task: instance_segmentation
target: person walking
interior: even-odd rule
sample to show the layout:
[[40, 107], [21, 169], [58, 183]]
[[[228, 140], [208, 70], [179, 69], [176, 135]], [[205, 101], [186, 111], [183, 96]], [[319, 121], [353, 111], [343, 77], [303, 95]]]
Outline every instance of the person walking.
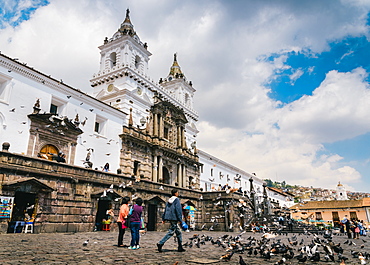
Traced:
[[166, 235], [157, 243], [157, 247], [159, 252], [162, 252], [162, 248], [166, 241], [170, 238], [175, 234], [176, 234], [178, 246], [178, 252], [184, 252], [185, 250], [182, 246], [182, 235], [181, 230], [178, 225], [179, 222], [181, 224], [183, 218], [182, 217], [182, 209], [180, 201], [178, 197], [179, 196], [179, 192], [176, 188], [171, 191], [171, 197], [166, 204], [165, 210], [163, 215], [162, 218], [162, 222], [163, 224], [166, 220], [170, 222], [170, 226], [168, 231]]
[[129, 214], [129, 209], [130, 211], [128, 204], [130, 200], [130, 198], [128, 197], [123, 197], [122, 200], [122, 205], [121, 205], [117, 221], [118, 229], [119, 229], [118, 240], [118, 247], [128, 247], [124, 245], [123, 244], [123, 239], [125, 232], [126, 227], [125, 225], [125, 221], [127, 217]]
[[143, 201], [140, 197], [135, 200], [135, 204], [132, 207], [130, 211], [131, 213], [130, 225], [131, 235], [131, 241], [129, 249], [139, 249], [140, 247], [139, 242], [140, 236], [140, 232], [139, 232], [141, 224], [141, 216], [143, 208], [142, 205]]
[[345, 226], [346, 230], [345, 228], [348, 238], [350, 239], [352, 238], [351, 234], [350, 225], [350, 221], [347, 217], [347, 215], [345, 215], [341, 222], [343, 222], [341, 223]]

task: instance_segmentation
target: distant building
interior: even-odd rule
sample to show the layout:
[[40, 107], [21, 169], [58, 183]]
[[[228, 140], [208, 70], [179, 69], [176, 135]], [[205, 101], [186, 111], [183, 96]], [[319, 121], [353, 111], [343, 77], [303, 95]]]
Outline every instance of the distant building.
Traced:
[[346, 193], [346, 188], [339, 182], [336, 189], [336, 199], [339, 200], [348, 200], [347, 191]]
[[278, 203], [279, 207], [289, 208], [295, 205], [294, 199], [294, 195], [291, 193], [287, 191], [284, 191], [280, 189], [272, 187], [267, 187], [267, 189], [268, 197], [272, 200], [270, 201]]
[[358, 200], [343, 200], [321, 201], [311, 201], [297, 204], [291, 207], [290, 206], [291, 213], [291, 217], [295, 219], [300, 219], [309, 223], [324, 222], [322, 221], [331, 222], [336, 226], [339, 226], [339, 222], [346, 215], [351, 219], [363, 220], [364, 222], [369, 223], [370, 221], [369, 217], [370, 215], [370, 198], [365, 198]]

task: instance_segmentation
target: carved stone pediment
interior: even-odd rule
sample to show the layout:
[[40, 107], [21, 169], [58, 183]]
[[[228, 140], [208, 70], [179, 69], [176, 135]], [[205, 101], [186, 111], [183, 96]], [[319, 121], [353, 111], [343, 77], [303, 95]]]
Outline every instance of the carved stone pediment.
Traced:
[[184, 124], [188, 123], [188, 120], [187, 120], [183, 110], [180, 109], [171, 103], [166, 101], [163, 101], [156, 104], [152, 107], [153, 113], [157, 113], [163, 115], [164, 118], [165, 116], [165, 119], [169, 119], [175, 121], [177, 125], [178, 124]]
[[[28, 155], [35, 156], [40, 152], [42, 148], [48, 145], [53, 145], [60, 152], [65, 153], [67, 160], [73, 163], [75, 154], [75, 149], [77, 142], [77, 137], [84, 132], [78, 127], [80, 123], [77, 115], [73, 121], [65, 117], [61, 117], [54, 114], [41, 114], [35, 113], [33, 114], [29, 114], [28, 116], [31, 121], [30, 132], [30, 143], [27, 153]], [[36, 148], [32, 148], [33, 145]]]
[[48, 134], [49, 133], [55, 134], [55, 135], [71, 137], [79, 135], [84, 132], [78, 127], [79, 123], [75, 123], [70, 120], [66, 117], [62, 117], [52, 114], [30, 114], [28, 116], [32, 122], [31, 126], [31, 130], [33, 129], [38, 131], [39, 133], [43, 132]]
[[39, 193], [40, 191], [45, 192], [51, 192], [55, 190], [51, 187], [45, 184], [39, 180], [35, 178], [23, 178], [21, 179], [12, 181], [4, 182], [2, 185], [4, 190], [10, 190], [26, 192], [31, 193]]

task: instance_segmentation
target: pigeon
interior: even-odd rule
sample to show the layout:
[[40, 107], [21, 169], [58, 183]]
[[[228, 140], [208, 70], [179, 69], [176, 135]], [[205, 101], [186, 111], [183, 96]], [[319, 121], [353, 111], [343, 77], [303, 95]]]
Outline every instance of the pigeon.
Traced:
[[366, 259], [363, 255], [364, 254], [360, 253], [359, 257], [358, 257], [360, 261], [360, 264], [362, 265], [367, 264]]
[[298, 262], [302, 262], [303, 263], [307, 261], [307, 256], [304, 256], [303, 253], [299, 253], [301, 254], [297, 256], [296, 257], [298, 261]]
[[241, 255], [239, 255], [239, 265], [247, 265], [247, 264], [243, 259]]
[[284, 257], [282, 259], [275, 263], [275, 265], [277, 265], [284, 264], [286, 260]]
[[348, 260], [348, 257], [343, 256], [340, 252], [338, 255], [338, 259], [344, 262]]
[[220, 257], [220, 260], [229, 261], [233, 255], [234, 253], [235, 252], [232, 252], [228, 253]]

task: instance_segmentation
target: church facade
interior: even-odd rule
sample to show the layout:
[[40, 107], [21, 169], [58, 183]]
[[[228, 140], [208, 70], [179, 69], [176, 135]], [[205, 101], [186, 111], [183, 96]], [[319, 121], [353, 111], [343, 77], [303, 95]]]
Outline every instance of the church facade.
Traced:
[[[16, 225], [28, 218], [33, 221], [38, 232], [88, 231], [101, 228], [102, 222], [108, 218], [106, 211], [112, 208], [117, 212], [120, 198], [127, 195], [131, 198], [142, 197], [146, 205], [145, 220], [149, 230], [162, 230], [160, 218], [171, 189], [175, 187], [179, 189], [182, 203], [199, 209], [196, 214], [198, 223], [206, 226], [212, 220], [204, 213], [212, 211], [217, 216], [225, 215], [225, 204], [214, 204], [214, 193], [207, 189], [208, 173], [204, 173], [202, 159], [209, 159], [206, 153], [198, 154], [196, 140], [198, 115], [193, 106], [195, 91], [192, 82], [187, 80], [179, 65], [176, 54], [167, 76], [154, 83], [148, 75], [148, 64], [151, 54], [146, 43], [142, 42], [135, 31], [127, 9], [125, 20], [111, 38], [105, 38], [103, 44], [99, 47], [101, 58], [99, 70], [91, 78], [92, 94], [87, 94], [8, 56], [0, 54], [0, 137], [2, 146], [0, 166], [0, 198], [3, 212], [0, 216], [0, 231], [17, 231]], [[221, 222], [224, 224], [217, 228], [223, 230], [233, 222], [241, 222], [231, 209]], [[218, 200], [231, 200], [236, 201], [246, 194], [222, 192], [217, 194]], [[262, 186], [262, 181], [252, 175], [257, 185]], [[250, 174], [243, 172], [243, 177], [250, 179]]]

